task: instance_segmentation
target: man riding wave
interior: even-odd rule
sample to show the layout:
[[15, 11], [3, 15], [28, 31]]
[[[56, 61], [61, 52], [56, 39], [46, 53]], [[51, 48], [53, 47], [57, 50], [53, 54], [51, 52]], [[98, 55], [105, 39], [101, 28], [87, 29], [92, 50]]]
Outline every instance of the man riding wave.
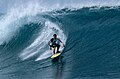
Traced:
[[[53, 47], [53, 52], [54, 54], [60, 52], [59, 50], [60, 46], [60, 43], [62, 43], [64, 47], [65, 45], [64, 44], [58, 37], [57, 39], [57, 34], [55, 34], [54, 33], [53, 38], [52, 37], [48, 43], [49, 47], [50, 45], [50, 49], [51, 51]], [[57, 48], [57, 51], [55, 53], [55, 49]]]

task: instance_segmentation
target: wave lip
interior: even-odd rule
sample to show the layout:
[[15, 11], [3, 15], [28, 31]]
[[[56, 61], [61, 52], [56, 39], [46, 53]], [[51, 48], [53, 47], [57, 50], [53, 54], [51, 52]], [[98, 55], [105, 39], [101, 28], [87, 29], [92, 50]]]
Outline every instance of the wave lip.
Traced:
[[94, 0], [96, 1], [90, 0], [76, 0], [78, 1], [70, 0], [59, 0], [61, 1], [57, 0], [47, 0], [49, 1], [45, 0], [31, 0], [27, 1], [23, 0], [19, 1], [20, 0], [13, 1], [15, 0], [11, 0], [11, 3], [10, 1], [8, 6], [5, 6], [9, 3], [6, 1], [0, 1], [1, 12], [2, 11], [4, 11], [0, 13], [5, 13], [3, 12], [7, 13], [8, 12], [9, 14], [9, 10], [13, 9], [17, 9], [21, 10], [22, 13], [22, 10], [27, 10], [25, 11], [29, 13], [30, 9], [31, 10], [34, 12], [30, 14], [33, 14], [37, 12], [43, 12], [55, 10], [59, 10], [65, 8], [74, 8], [79, 9], [85, 7], [99, 6], [103, 7], [101, 6], [120, 6], [120, 1], [118, 0], [104, 0], [106, 1], [98, 0]]

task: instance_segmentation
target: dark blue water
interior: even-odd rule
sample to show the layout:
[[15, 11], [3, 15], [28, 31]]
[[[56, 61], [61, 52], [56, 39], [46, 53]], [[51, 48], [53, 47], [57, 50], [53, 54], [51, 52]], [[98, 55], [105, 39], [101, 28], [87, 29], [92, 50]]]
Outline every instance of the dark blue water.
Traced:
[[[25, 22], [17, 31], [8, 42], [5, 42], [1, 44], [0, 49], [1, 49], [0, 54], [0, 79], [119, 79], [120, 77], [120, 8], [118, 7], [114, 8], [106, 7], [102, 7], [99, 9], [95, 9], [95, 7], [91, 8], [85, 8], [73, 10], [65, 8], [65, 9], [50, 12], [41, 14], [37, 14], [36, 16], [32, 16], [36, 19], [38, 19], [38, 21], [34, 22]], [[65, 47], [62, 52], [62, 56], [60, 57], [58, 61], [52, 61], [48, 55], [45, 51], [50, 49], [49, 48], [46, 42], [51, 38], [53, 33], [57, 33], [61, 39], [62, 37], [65, 44]], [[51, 31], [51, 28], [45, 27], [45, 22], [49, 20], [48, 25], [53, 26]], [[58, 24], [57, 28], [54, 24]], [[43, 57], [41, 56], [46, 56], [48, 57]], [[21, 55], [21, 54], [25, 54], [26, 55]], [[21, 18], [24, 19], [26, 18]], [[35, 41], [37, 40], [38, 42]]]

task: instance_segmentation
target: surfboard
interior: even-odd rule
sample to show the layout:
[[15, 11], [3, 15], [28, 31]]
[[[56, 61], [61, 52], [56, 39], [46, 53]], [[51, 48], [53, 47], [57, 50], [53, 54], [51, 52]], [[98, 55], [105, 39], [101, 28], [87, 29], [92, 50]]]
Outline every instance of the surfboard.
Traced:
[[51, 56], [52, 59], [57, 57], [60, 56], [61, 53], [57, 53]]

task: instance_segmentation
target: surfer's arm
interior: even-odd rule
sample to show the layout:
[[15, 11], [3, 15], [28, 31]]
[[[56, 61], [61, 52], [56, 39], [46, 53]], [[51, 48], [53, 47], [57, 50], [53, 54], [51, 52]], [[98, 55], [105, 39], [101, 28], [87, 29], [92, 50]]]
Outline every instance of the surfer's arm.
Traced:
[[59, 40], [63, 45], [64, 46], [66, 45], [59, 39]]
[[48, 43], [49, 47], [50, 45], [50, 40]]
[[49, 41], [48, 44], [50, 48], [50, 50], [52, 50], [51, 45], [50, 46], [51, 41]]

